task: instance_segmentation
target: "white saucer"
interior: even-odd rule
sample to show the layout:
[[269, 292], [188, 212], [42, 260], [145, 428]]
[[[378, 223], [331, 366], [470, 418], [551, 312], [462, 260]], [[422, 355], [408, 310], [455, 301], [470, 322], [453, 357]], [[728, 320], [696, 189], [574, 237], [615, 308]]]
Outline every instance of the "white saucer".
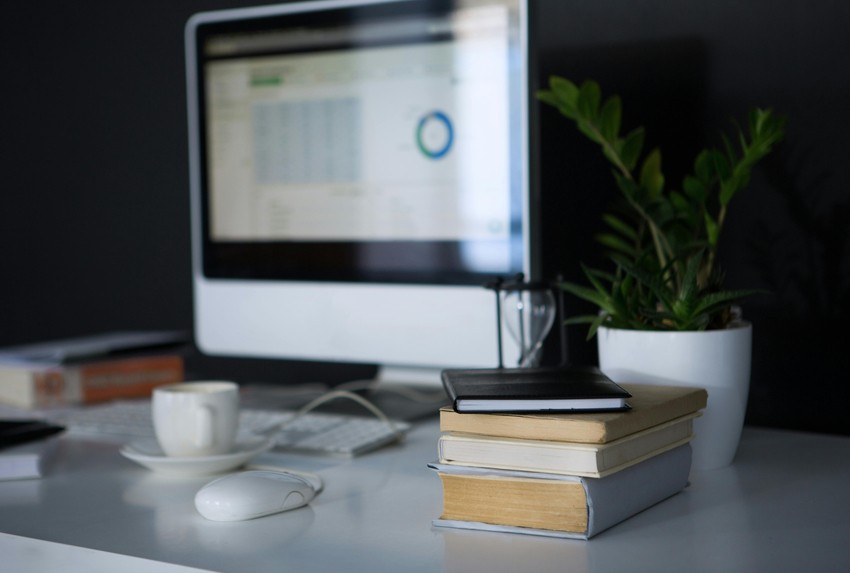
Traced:
[[236, 443], [231, 453], [219, 455], [192, 457], [170, 457], [165, 455], [157, 443], [153, 440], [128, 444], [121, 448], [120, 453], [127, 458], [157, 472], [175, 475], [208, 475], [227, 471], [243, 465], [255, 456], [271, 448], [274, 444], [274, 439], [259, 436], [247, 438]]

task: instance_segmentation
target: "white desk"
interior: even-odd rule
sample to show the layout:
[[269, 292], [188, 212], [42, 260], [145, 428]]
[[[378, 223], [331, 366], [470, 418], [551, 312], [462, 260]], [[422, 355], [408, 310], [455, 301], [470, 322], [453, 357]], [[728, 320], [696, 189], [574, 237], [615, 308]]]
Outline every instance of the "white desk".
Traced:
[[[431, 528], [441, 509], [440, 479], [424, 466], [436, 456], [437, 421], [416, 427], [403, 447], [391, 448], [350, 461], [287, 456], [289, 466], [321, 474], [327, 489], [307, 508], [247, 522], [217, 523], [204, 520], [193, 509], [193, 493], [210, 478], [176, 478], [155, 474], [119, 456], [117, 445], [65, 440], [51, 475], [36, 481], [0, 482], [0, 532], [55, 543], [40, 543], [0, 534], [0, 555], [10, 555], [24, 571], [50, 571], [49, 563], [61, 563], [54, 570], [116, 570], [113, 557], [90, 549], [131, 556], [126, 571], [184, 571], [188, 567], [224, 572], [294, 571], [298, 572], [585, 571], [743, 571], [850, 571], [850, 438], [747, 428], [735, 465], [725, 469], [693, 474], [689, 489], [586, 542], [494, 533]], [[176, 564], [181, 567], [157, 567], [151, 560]]]

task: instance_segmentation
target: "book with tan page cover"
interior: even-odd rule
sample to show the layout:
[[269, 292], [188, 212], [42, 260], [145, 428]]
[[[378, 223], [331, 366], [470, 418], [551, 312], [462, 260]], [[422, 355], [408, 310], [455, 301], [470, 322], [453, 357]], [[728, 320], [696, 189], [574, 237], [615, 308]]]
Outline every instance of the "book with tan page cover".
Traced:
[[632, 410], [621, 412], [585, 413], [458, 413], [448, 406], [440, 410], [440, 428], [442, 432], [465, 433], [508, 438], [604, 444], [705, 408], [707, 401], [707, 391], [700, 388], [622, 383], [622, 387], [633, 396], [628, 400]]
[[619, 471], [690, 441], [692, 437], [692, 423], [697, 413], [691, 414], [662, 423], [604, 444], [594, 444], [546, 440], [535, 440], [493, 437], [469, 434], [443, 433], [438, 442], [438, 460], [445, 464], [574, 475], [589, 477], [602, 477]]
[[575, 476], [499, 470], [430, 464], [440, 477], [443, 485], [443, 513], [433, 522], [434, 526], [586, 539], [681, 491], [687, 485], [691, 462], [691, 449], [688, 443], [604, 478], [584, 478]]

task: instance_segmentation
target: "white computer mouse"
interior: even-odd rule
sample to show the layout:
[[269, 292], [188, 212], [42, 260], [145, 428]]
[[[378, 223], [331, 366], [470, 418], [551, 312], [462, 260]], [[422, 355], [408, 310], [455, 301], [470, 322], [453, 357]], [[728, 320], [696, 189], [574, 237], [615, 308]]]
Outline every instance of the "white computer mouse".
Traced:
[[256, 518], [304, 506], [316, 496], [316, 489], [307, 479], [296, 474], [278, 471], [260, 470], [250, 470], [221, 477], [203, 486], [195, 495], [195, 505], [201, 516], [214, 521], [238, 521]]

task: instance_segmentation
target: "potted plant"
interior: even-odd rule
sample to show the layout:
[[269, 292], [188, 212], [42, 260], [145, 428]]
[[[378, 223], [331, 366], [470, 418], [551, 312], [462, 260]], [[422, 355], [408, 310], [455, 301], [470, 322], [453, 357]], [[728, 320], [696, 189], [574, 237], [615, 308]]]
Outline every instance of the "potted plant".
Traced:
[[692, 173], [686, 176], [677, 190], [668, 185], [662, 170], [661, 152], [656, 148], [645, 153], [643, 126], [623, 134], [621, 99], [615, 95], [603, 100], [599, 85], [591, 80], [579, 85], [557, 75], [537, 97], [574, 122], [579, 131], [596, 143], [611, 164], [614, 182], [619, 190], [618, 200], [603, 217], [609, 231], [597, 237], [613, 265], [611, 270], [583, 268], [589, 285], [564, 282], [561, 288], [598, 306], [598, 314], [569, 318], [569, 323], [589, 323], [588, 338], [596, 335], [601, 369], [617, 381], [692, 384], [707, 388], [710, 400], [702, 418], [697, 421], [694, 444], [694, 466], [702, 469], [728, 465], [734, 456], [743, 422], [749, 384], [751, 337], [752, 327], [742, 319], [735, 304], [756, 291], [726, 290], [717, 261], [718, 247], [730, 202], [749, 182], [752, 169], [784, 136], [785, 119], [768, 109], [755, 108], [750, 112], [746, 130], [737, 125], [733, 139], [723, 135], [721, 148], [708, 147], [696, 155]]

